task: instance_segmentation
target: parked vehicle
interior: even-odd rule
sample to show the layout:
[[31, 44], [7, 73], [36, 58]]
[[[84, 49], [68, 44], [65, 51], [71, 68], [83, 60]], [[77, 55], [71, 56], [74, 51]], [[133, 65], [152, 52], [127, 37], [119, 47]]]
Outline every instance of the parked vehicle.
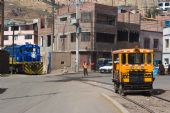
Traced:
[[13, 45], [5, 47], [4, 50], [8, 51], [10, 55], [10, 58], [9, 63], [12, 71], [16, 73], [20, 73], [33, 74], [42, 74], [43, 72], [43, 63], [41, 62], [40, 51], [40, 47], [38, 45], [26, 44], [24, 45]]
[[105, 66], [107, 63], [112, 61], [112, 59], [110, 58], [99, 58], [98, 60], [97, 58], [96, 66], [96, 70], [99, 70], [99, 68]]
[[153, 87], [153, 67], [154, 69], [153, 62], [153, 50], [147, 49], [133, 48], [135, 49], [127, 49], [117, 50], [112, 52], [112, 59], [114, 63], [113, 66], [113, 79], [115, 92], [120, 94], [123, 95], [128, 92], [140, 92], [138, 91], [146, 92], [149, 94], [151, 94]]
[[112, 62], [108, 62], [106, 65], [99, 68], [99, 72], [102, 73], [111, 73], [112, 71], [113, 65], [112, 67]]

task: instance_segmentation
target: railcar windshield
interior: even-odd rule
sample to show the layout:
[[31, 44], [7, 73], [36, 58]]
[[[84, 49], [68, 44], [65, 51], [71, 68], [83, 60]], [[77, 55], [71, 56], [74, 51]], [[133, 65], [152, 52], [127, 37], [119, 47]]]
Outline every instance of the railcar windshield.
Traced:
[[132, 53], [128, 54], [128, 63], [131, 64], [144, 64], [144, 58], [145, 58], [143, 53]]

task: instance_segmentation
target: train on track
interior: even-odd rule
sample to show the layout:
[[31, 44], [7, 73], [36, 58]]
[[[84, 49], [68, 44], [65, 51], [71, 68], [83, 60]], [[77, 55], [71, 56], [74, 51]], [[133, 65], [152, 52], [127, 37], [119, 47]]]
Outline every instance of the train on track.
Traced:
[[146, 92], [149, 94], [151, 94], [152, 93], [154, 77], [153, 79], [153, 67], [154, 69], [153, 60], [153, 50], [147, 49], [133, 48], [135, 49], [128, 49], [116, 50], [112, 52], [113, 70], [113, 77], [112, 81], [114, 82], [114, 86], [115, 92], [120, 94], [123, 95], [128, 92]]
[[10, 55], [10, 59], [9, 61], [10, 67], [12, 72], [19, 73], [32, 74], [30, 75], [37, 74], [42, 74], [43, 72], [43, 63], [41, 62], [40, 47], [37, 45], [30, 44], [26, 44], [24, 45], [13, 45], [5, 47], [4, 50], [8, 51]]

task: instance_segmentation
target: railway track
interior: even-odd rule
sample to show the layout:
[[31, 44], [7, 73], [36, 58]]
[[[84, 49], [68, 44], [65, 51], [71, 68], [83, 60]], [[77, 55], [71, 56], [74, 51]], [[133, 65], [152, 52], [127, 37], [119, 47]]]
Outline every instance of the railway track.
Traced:
[[[106, 87], [106, 85], [109, 86], [113, 86], [114, 85], [102, 82], [99, 81], [99, 82], [92, 80], [84, 80], [86, 81], [81, 81], [84, 83], [95, 86], [95, 87], [99, 87], [109, 91], [113, 92], [113, 91], [112, 87], [110, 88]], [[140, 103], [125, 96], [121, 96], [118, 94], [117, 96], [121, 97], [123, 99], [136, 105], [143, 109], [149, 113], [158, 113], [156, 112], [152, 109], [145, 105]], [[154, 95], [152, 96], [150, 96], [167, 102], [170, 102], [170, 100], [165, 99]], [[98, 85], [101, 84], [103, 85]], [[97, 83], [99, 84], [96, 84]]]
[[[83, 83], [97, 87], [107, 90], [113, 92], [113, 84], [109, 83], [107, 83], [99, 81], [86, 79], [75, 79]], [[120, 96], [119, 94], [115, 95], [119, 98], [121, 98], [131, 103], [132, 103], [142, 109], [148, 112], [149, 113], [157, 113], [154, 108], [154, 111], [153, 108], [148, 107], [150, 106], [145, 105], [145, 103], [141, 103], [134, 99], [131, 99], [126, 96]], [[165, 99], [157, 96], [156, 95], [152, 95], [154, 96], [150, 96], [164, 101], [165, 101], [169, 103], [170, 101], [170, 100]]]
[[144, 109], [150, 113], [157, 113], [155, 112], [151, 109], [142, 104], [138, 103], [138, 102], [124, 96], [122, 96], [120, 97], [128, 101], [133, 103], [138, 106]]
[[[140, 107], [140, 108], [145, 109], [148, 113], [157, 113], [152, 110], [152, 109], [150, 109], [149, 107], [145, 106], [143, 104], [141, 104], [136, 101], [135, 101], [125, 96], [116, 95], [122, 98], [123, 99], [130, 102]], [[103, 88], [103, 89], [113, 92], [113, 89], [110, 89], [111, 88], [105, 87], [103, 85], [101, 86], [96, 84], [94, 84], [92, 82], [94, 82], [94, 81], [91, 81], [91, 83], [88, 82], [87, 81], [81, 81], [82, 83], [85, 83], [96, 87]], [[104, 84], [103, 82], [102, 83], [101, 82], [97, 82], [101, 84]], [[111, 86], [111, 84], [105, 84], [105, 85], [108, 85]], [[96, 81], [95, 81], [96, 82]]]
[[165, 101], [170, 103], [170, 100], [163, 98], [155, 95], [151, 96], [161, 100]]

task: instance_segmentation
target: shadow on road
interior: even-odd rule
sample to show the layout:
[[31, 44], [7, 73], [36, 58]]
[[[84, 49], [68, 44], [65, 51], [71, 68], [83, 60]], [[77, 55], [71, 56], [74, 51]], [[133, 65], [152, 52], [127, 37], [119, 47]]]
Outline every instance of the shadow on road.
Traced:
[[95, 82], [107, 85], [112, 85], [114, 84], [110, 83], [94, 80], [90, 80], [90, 78], [94, 78], [103, 77], [105, 76], [93, 76], [79, 77], [72, 77], [66, 76], [62, 76], [62, 79], [56, 80], [50, 80], [45, 82], [65, 82], [76, 81], [80, 81], [80, 82], [84, 81], [88, 81]]
[[39, 94], [35, 95], [28, 95], [15, 97], [1, 98], [0, 100], [5, 100], [16, 99], [23, 98], [34, 97], [43, 96], [50, 95], [54, 95], [59, 94], [57, 92], [53, 92], [53, 93]]
[[166, 92], [166, 90], [160, 89], [154, 89], [153, 91], [153, 95], [160, 95]]
[[0, 88], [0, 94], [4, 93], [7, 89], [8, 88]]

